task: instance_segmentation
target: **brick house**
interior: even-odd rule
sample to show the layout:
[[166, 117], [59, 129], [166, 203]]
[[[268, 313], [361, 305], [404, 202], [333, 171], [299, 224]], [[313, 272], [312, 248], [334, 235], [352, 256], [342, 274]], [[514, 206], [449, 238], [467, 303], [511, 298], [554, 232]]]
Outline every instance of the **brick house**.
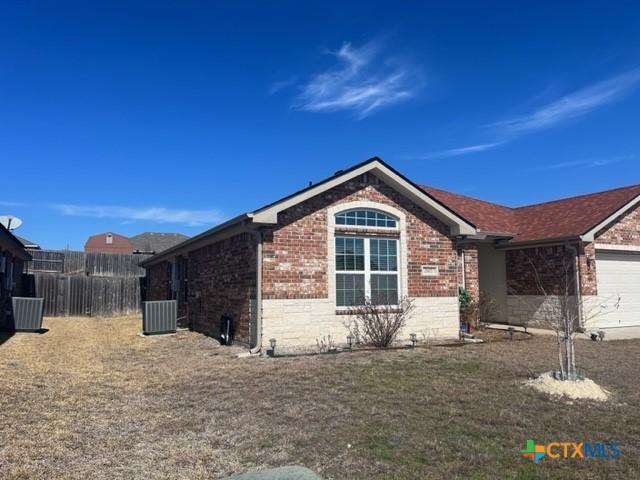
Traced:
[[84, 247], [84, 251], [88, 253], [108, 253], [131, 254], [133, 251], [133, 247], [130, 239], [126, 237], [113, 232], [105, 232], [90, 236], [87, 240]]
[[[608, 294], [617, 289], [629, 289], [628, 281], [619, 275], [620, 269], [631, 268], [640, 286], [640, 264], [630, 252], [640, 252], [640, 223], [633, 207], [640, 198], [640, 186], [520, 208], [511, 208], [415, 184], [376, 157], [250, 213], [243, 214], [147, 259], [141, 265], [147, 269], [147, 300], [177, 299], [181, 321], [196, 331], [218, 336], [221, 315], [233, 317], [237, 340], [253, 346], [267, 346], [270, 338], [276, 338], [279, 346], [315, 346], [316, 339], [328, 335], [343, 343], [347, 333], [344, 323], [349, 307], [371, 297], [392, 305], [405, 295], [415, 300], [416, 311], [401, 334], [406, 339], [410, 333], [439, 338], [457, 337], [459, 328], [458, 287], [463, 285], [476, 299], [482, 290], [495, 298], [498, 307], [492, 320], [517, 323], [536, 316], [538, 308], [556, 293], [551, 284], [546, 296], [541, 296], [538, 283], [531, 278], [531, 252], [542, 252], [547, 269], [562, 252], [573, 252], [581, 298], [597, 298], [599, 289]], [[640, 315], [640, 295], [635, 305], [630, 295], [628, 310], [618, 308], [617, 325], [634, 323], [636, 304]], [[602, 282], [595, 272], [604, 271]]]
[[11, 311], [11, 298], [23, 295], [23, 279], [24, 263], [32, 258], [25, 248], [21, 241], [2, 225], [0, 223], [0, 326], [4, 326], [6, 320], [10, 319]]

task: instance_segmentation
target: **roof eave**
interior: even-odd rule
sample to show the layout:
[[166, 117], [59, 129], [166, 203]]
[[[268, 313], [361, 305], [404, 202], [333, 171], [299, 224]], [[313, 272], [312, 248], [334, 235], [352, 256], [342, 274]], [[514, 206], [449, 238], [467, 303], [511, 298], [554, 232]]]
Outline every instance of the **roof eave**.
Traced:
[[599, 223], [595, 225], [590, 228], [580, 236], [581, 240], [585, 242], [591, 242], [595, 241], [596, 234], [608, 225], [615, 221], [619, 217], [635, 206], [640, 202], [640, 195], [637, 195], [625, 204]]
[[205, 245], [211, 243], [226, 232], [235, 227], [240, 226], [245, 226], [252, 221], [252, 213], [244, 213], [186, 240], [163, 251], [158, 253], [143, 261], [138, 265], [144, 268], [148, 267], [185, 252], [193, 249], [200, 245]]
[[582, 240], [580, 235], [569, 235], [565, 236], [553, 237], [538, 239], [534, 239], [515, 241], [508, 240], [497, 244], [497, 248], [505, 249], [529, 247], [544, 246], [556, 245], [571, 242], [580, 242]]
[[473, 224], [464, 218], [388, 165], [377, 156], [365, 161], [311, 186], [255, 211], [253, 220], [257, 223], [276, 224], [278, 213], [349, 180], [365, 173], [372, 173], [389, 185], [419, 205], [421, 205], [450, 227], [452, 235], [465, 235], [474, 234], [478, 231]]

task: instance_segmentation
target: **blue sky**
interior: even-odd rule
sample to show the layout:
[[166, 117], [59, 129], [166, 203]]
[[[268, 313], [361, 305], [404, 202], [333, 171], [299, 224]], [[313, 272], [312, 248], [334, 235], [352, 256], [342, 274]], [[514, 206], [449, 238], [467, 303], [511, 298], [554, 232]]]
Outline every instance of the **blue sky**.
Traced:
[[18, 215], [25, 223], [16, 233], [50, 248], [81, 248], [89, 234], [110, 230], [129, 236], [144, 231], [175, 231], [193, 235], [229, 217], [253, 209], [376, 154], [415, 181], [514, 206], [640, 182], [640, 6], [631, 2], [406, 2], [185, 2], [21, 2], [0, 3], [0, 156], [4, 181], [0, 193], [0, 214]]

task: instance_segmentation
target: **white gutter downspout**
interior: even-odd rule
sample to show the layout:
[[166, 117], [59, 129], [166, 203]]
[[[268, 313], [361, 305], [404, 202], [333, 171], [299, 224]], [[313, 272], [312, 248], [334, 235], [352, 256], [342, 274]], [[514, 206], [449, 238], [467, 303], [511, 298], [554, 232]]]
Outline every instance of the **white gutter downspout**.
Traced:
[[256, 354], [261, 351], [262, 339], [262, 271], [263, 249], [262, 232], [258, 231], [256, 234], [257, 243], [256, 248], [256, 321], [256, 344], [250, 351], [251, 354]]
[[461, 283], [463, 288], [466, 289], [466, 270], [465, 253], [463, 249], [461, 251], [461, 260], [462, 274]]

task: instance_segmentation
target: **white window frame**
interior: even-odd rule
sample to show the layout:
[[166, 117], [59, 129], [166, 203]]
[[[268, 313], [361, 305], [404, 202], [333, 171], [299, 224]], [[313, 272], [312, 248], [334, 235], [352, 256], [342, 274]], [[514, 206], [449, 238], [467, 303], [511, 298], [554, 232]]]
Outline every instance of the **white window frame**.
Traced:
[[[398, 228], [399, 219], [387, 212], [383, 211], [378, 208], [352, 208], [348, 209], [342, 210], [334, 214], [334, 221], [335, 225], [344, 228], [377, 229], [388, 229], [393, 230]], [[395, 222], [395, 226], [389, 226], [367, 225], [349, 224], [345, 223], [343, 224], [336, 222], [336, 218], [340, 215], [359, 211], [376, 213], [381, 214], [387, 217]]]
[[[364, 274], [364, 293], [365, 299], [371, 299], [371, 275], [396, 275], [397, 294], [398, 302], [402, 295], [402, 285], [400, 271], [400, 238], [383, 236], [361, 235], [356, 234], [352, 235], [347, 235], [336, 233], [333, 240], [334, 244], [337, 238], [356, 239], [362, 239], [364, 244], [364, 270], [338, 270], [336, 265], [334, 276], [334, 294], [337, 294], [337, 274]], [[394, 241], [396, 245], [396, 270], [371, 270], [371, 265], [370, 244], [371, 240], [387, 240]], [[337, 297], [335, 306], [339, 309], [348, 309], [352, 306], [345, 306], [337, 305]], [[338, 253], [334, 251], [334, 263]], [[388, 306], [391, 307], [397, 307], [398, 303]]]
[[[395, 238], [399, 240], [398, 263], [398, 290], [400, 299], [409, 292], [408, 283], [408, 255], [407, 232], [407, 216], [404, 211], [387, 203], [381, 203], [365, 199], [337, 203], [328, 207], [326, 211], [327, 221], [327, 234], [326, 241], [328, 270], [327, 275], [327, 288], [328, 300], [333, 306], [337, 312], [344, 312], [349, 307], [338, 307], [336, 295], [337, 288], [336, 281], [335, 246], [335, 237], [351, 234], [362, 237], [371, 236], [382, 238]], [[396, 228], [384, 228], [385, 234], [377, 235], [371, 235], [370, 231], [371, 227], [335, 225], [335, 215], [352, 209], [364, 209], [377, 210], [395, 217], [398, 221]]]

